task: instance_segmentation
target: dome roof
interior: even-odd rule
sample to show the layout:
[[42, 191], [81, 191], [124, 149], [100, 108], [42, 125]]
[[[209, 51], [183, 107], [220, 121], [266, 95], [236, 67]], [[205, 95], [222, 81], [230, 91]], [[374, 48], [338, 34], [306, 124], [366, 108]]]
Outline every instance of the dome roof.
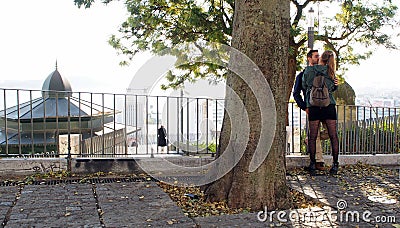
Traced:
[[[65, 78], [61, 76], [57, 69], [57, 65], [56, 64], [56, 69], [46, 78], [43, 84], [42, 89], [43, 90], [42, 95], [44, 98], [51, 97], [56, 97], [56, 93], [59, 98], [70, 96], [72, 91], [71, 86], [68, 80]], [[57, 93], [53, 91], [60, 91], [62, 92]]]

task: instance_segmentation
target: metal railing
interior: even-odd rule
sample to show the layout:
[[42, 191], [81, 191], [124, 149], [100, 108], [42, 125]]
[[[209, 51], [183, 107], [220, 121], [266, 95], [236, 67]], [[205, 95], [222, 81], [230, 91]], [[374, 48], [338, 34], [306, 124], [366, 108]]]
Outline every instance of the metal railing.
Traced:
[[[112, 157], [162, 153], [183, 154], [214, 153], [218, 142], [220, 128], [222, 123], [223, 107], [224, 100], [219, 99], [178, 97], [155, 96], [128, 94], [119, 94], [76, 92], [69, 92], [68, 96], [58, 91], [51, 91], [57, 96], [50, 98], [41, 97], [44, 93], [49, 91], [14, 89], [0, 89], [0, 105], [3, 109], [0, 113], [0, 156], [16, 157], [61, 156], [84, 157]], [[157, 130], [162, 124], [167, 130], [168, 147], [157, 147]]]
[[[339, 152], [342, 154], [390, 154], [400, 153], [400, 108], [390, 107], [375, 107], [348, 105], [337, 105], [336, 107], [338, 116], [337, 127], [339, 139]], [[298, 108], [295, 103], [289, 103], [289, 125], [287, 128], [288, 134], [287, 141], [288, 145], [287, 150], [287, 154], [307, 154], [306, 138], [308, 129], [306, 113]], [[321, 141], [322, 149], [326, 154], [330, 154], [331, 149], [329, 139]], [[321, 131], [323, 129], [321, 124]]]
[[[218, 99], [163, 96], [77, 92], [57, 96], [58, 92], [54, 93], [55, 97], [46, 98], [41, 96], [47, 91], [35, 90], [11, 89], [0, 89], [0, 121], [0, 157], [126, 157], [138, 155], [165, 154], [211, 154], [215, 153], [217, 146], [224, 113], [224, 100]], [[399, 113], [399, 108], [383, 107], [349, 106], [337, 105], [338, 119], [338, 131], [341, 154], [356, 154], [399, 153], [400, 148]], [[287, 154], [306, 154], [306, 146], [305, 141], [308, 129], [306, 114], [297, 107], [295, 103], [289, 102], [288, 106], [287, 149]], [[167, 130], [168, 147], [157, 147], [157, 130], [162, 124]], [[323, 145], [324, 152], [329, 154], [330, 148], [329, 140], [324, 140]]]

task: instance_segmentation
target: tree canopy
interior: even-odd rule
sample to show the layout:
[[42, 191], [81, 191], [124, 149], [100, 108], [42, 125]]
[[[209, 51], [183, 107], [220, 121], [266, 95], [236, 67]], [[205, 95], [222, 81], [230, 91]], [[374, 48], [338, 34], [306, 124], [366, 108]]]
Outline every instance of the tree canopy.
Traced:
[[[400, 23], [395, 18], [398, 7], [389, 1], [368, 1], [354, 0], [352, 1], [343, 1], [338, 12], [331, 17], [324, 17], [324, 12], [329, 10], [326, 5], [322, 10], [320, 18], [316, 21], [316, 25], [319, 29], [319, 34], [315, 35], [316, 40], [323, 42], [325, 49], [333, 50], [336, 53], [339, 70], [342, 70], [342, 74], [346, 71], [348, 65], [356, 65], [360, 64], [360, 60], [364, 60], [372, 54], [372, 47], [380, 45], [390, 49], [395, 49], [399, 48], [391, 41], [391, 35], [397, 35], [388, 33]], [[292, 0], [296, 8], [297, 13], [291, 27], [302, 39], [297, 43], [301, 45], [307, 41], [307, 37], [304, 36], [304, 28], [294, 21], [301, 15], [299, 15], [305, 8], [307, 2], [302, 5], [296, 3], [296, 1]], [[317, 7], [319, 8], [320, 3], [325, 1], [317, 1]]]
[[[120, 64], [128, 64], [130, 59], [137, 53], [149, 50], [156, 54], [166, 54], [165, 49], [186, 42], [193, 42], [197, 44], [200, 51], [207, 51], [203, 42], [212, 42], [231, 45], [234, 8], [235, 0], [206, 0], [202, 1], [186, 0], [125, 0], [126, 5], [129, 15], [121, 25], [118, 34], [111, 36], [109, 42], [117, 51], [128, 58]], [[306, 9], [311, 7], [323, 9], [316, 12], [320, 15], [314, 24], [320, 32], [315, 34], [315, 40], [323, 42], [324, 48], [332, 50], [336, 53], [338, 65], [339, 74], [343, 75], [349, 65], [360, 64], [361, 60], [367, 59], [372, 53], [372, 46], [377, 45], [382, 45], [388, 48], [397, 48], [391, 40], [390, 28], [399, 24], [395, 17], [398, 7], [389, 0], [344, 0], [340, 1], [326, 0], [307, 0], [302, 3], [298, 0], [291, 0], [291, 24], [288, 78], [289, 88], [293, 85], [295, 73], [299, 70], [307, 47]], [[199, 78], [207, 78], [213, 81], [225, 78], [227, 71], [219, 66], [192, 61], [192, 63], [177, 66], [179, 73], [170, 72], [167, 77], [169, 84], [163, 87], [177, 88], [185, 81], [195, 80]], [[175, 54], [178, 58], [178, 62], [183, 62], [190, 57], [180, 50], [168, 49], [170, 54]], [[78, 7], [90, 7], [95, 0], [73, 0]], [[328, 6], [339, 6], [337, 12], [332, 15], [328, 15]], [[101, 0], [106, 4], [113, 0]], [[214, 54], [209, 58], [215, 58]]]

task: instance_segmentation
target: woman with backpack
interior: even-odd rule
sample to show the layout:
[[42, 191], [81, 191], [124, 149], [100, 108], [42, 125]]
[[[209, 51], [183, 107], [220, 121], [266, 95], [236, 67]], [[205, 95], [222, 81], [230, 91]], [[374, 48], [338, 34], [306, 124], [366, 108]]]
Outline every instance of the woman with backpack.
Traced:
[[339, 165], [338, 161], [339, 147], [336, 123], [337, 118], [336, 111], [336, 102], [332, 94], [337, 88], [338, 81], [335, 75], [336, 65], [335, 54], [331, 51], [325, 51], [320, 57], [318, 65], [308, 66], [305, 70], [303, 76], [302, 85], [306, 90], [306, 98], [305, 98], [308, 111], [309, 135], [308, 146], [308, 150], [310, 153], [310, 165], [309, 170], [311, 175], [316, 175], [316, 161], [315, 157], [316, 147], [316, 140], [319, 130], [320, 122], [325, 122], [326, 124], [331, 144], [333, 160], [333, 164], [330, 170], [330, 174], [337, 174]]

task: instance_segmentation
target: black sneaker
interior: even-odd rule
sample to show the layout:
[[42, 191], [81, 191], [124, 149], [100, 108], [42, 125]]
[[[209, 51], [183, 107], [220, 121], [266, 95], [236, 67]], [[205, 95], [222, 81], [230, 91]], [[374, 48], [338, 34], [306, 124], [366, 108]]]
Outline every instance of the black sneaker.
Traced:
[[324, 164], [324, 162], [317, 162], [315, 166], [316, 168], [316, 170], [323, 171], [325, 171], [326, 170]]
[[339, 165], [338, 163], [333, 163], [333, 164], [330, 170], [330, 174], [333, 175], [337, 175], [338, 171]]

